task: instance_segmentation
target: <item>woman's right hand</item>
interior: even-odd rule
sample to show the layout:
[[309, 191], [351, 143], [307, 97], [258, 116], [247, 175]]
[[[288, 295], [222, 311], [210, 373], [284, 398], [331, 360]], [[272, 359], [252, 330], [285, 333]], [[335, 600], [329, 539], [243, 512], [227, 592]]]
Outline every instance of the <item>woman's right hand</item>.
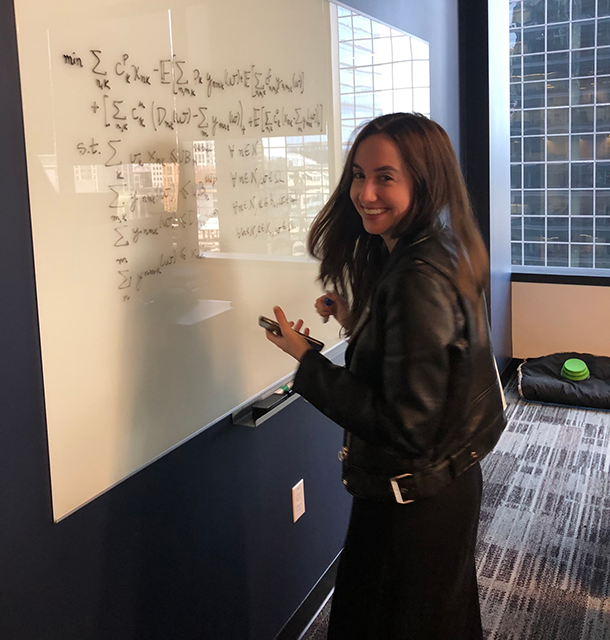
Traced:
[[327, 292], [315, 301], [315, 307], [316, 311], [322, 318], [323, 322], [328, 322], [328, 320], [332, 315], [343, 327], [349, 313], [349, 309], [346, 300], [334, 292]]

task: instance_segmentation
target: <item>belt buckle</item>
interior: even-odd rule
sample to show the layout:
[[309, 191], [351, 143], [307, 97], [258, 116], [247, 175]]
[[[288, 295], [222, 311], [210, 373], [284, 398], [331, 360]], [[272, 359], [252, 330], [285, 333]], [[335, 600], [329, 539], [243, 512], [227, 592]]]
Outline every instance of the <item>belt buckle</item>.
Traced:
[[398, 480], [407, 477], [411, 477], [414, 475], [409, 473], [404, 474], [395, 476], [390, 479], [390, 483], [397, 503], [402, 504], [406, 504], [414, 502], [412, 499], [404, 500], [398, 484]]

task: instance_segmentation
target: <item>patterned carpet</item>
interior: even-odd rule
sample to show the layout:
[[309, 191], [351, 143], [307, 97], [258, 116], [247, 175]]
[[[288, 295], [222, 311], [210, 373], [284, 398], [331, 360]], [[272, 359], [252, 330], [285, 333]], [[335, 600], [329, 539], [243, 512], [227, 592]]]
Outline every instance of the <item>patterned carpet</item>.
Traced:
[[[610, 640], [610, 412], [585, 410], [529, 403], [519, 399], [514, 377], [506, 388], [509, 424], [497, 447], [483, 462], [484, 488], [477, 557], [483, 625], [486, 640]], [[330, 602], [323, 608], [301, 640], [325, 640]]]

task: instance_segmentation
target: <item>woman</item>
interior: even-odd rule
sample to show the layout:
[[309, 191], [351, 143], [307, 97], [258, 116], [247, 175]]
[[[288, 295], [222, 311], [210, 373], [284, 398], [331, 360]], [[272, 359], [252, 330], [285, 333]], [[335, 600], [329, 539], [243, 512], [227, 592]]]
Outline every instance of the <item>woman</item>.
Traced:
[[[312, 225], [308, 245], [311, 254], [321, 260], [320, 280], [330, 291], [315, 303], [320, 315], [337, 317], [350, 339], [344, 368], [334, 365], [299, 336], [278, 306], [274, 310], [283, 334], [279, 338], [267, 331], [267, 338], [300, 362], [293, 389], [345, 429], [343, 482], [354, 497], [349, 527], [338, 570], [328, 637], [332, 640], [480, 640], [482, 636], [474, 558], [481, 494], [480, 459], [493, 448], [505, 425], [501, 392], [491, 350], [484, 295], [488, 269], [487, 255], [473, 217], [460, 169], [448, 136], [439, 125], [421, 115], [400, 113], [378, 117], [360, 131], [349, 153], [339, 185]], [[301, 330], [301, 319], [293, 327]]]

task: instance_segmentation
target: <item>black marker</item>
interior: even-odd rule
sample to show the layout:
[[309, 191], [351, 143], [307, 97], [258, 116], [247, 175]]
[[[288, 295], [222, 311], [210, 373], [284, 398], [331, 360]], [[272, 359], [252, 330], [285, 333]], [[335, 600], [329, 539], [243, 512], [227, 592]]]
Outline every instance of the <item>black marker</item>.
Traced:
[[[327, 296], [326, 295], [323, 302], [327, 307], [331, 307], [334, 303], [332, 299]], [[322, 319], [323, 323], [327, 323], [329, 319], [329, 316], [327, 316]]]

